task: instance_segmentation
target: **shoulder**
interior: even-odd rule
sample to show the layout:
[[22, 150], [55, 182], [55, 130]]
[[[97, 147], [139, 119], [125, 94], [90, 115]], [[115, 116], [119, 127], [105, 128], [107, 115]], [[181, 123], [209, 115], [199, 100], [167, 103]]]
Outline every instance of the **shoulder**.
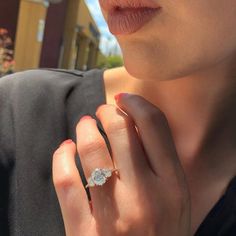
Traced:
[[119, 81], [122, 82], [126, 81], [133, 78], [127, 71], [123, 65], [122, 67], [112, 68], [113, 69], [108, 69], [105, 71], [104, 72], [104, 80], [106, 81], [107, 85], [109, 85], [111, 86], [118, 83]]
[[3, 122], [3, 125], [11, 116], [17, 124], [28, 121], [35, 124], [39, 117], [45, 117], [48, 121], [49, 117], [54, 116], [58, 118], [66, 115], [75, 117], [76, 120], [80, 113], [93, 111], [97, 104], [103, 102], [104, 96], [102, 92], [103, 84], [101, 78], [103, 71], [96, 69], [84, 72], [82, 71], [58, 70], [43, 70], [39, 69], [20, 72], [0, 78], [0, 113], [4, 113], [7, 119], [0, 119], [0, 123]]
[[0, 82], [1, 86], [8, 86], [4, 84], [20, 84], [24, 83], [35, 84], [41, 84], [45, 83], [48, 84], [56, 82], [59, 83], [65, 81], [77, 80], [78, 82], [82, 82], [84, 77], [90, 77], [91, 72], [93, 74], [99, 73], [100, 70], [82, 71], [73, 70], [53, 69], [31, 69], [33, 70], [28, 70], [21, 72], [17, 72], [13, 74], [5, 76], [0, 79]]
[[57, 93], [69, 89], [82, 87], [86, 83], [88, 83], [88, 79], [98, 80], [102, 75], [102, 70], [96, 69], [88, 71], [69, 70], [55, 69], [35, 69], [19, 72], [0, 78], [0, 91], [3, 92], [3, 91], [14, 95], [19, 94], [35, 94], [40, 93], [44, 91], [44, 93], [51, 92], [55, 92]]
[[106, 93], [107, 103], [112, 104], [114, 104], [114, 97], [117, 93], [124, 92], [129, 92], [130, 90], [131, 85], [132, 81], [134, 81], [135, 78], [130, 75], [125, 68], [126, 67], [117, 67], [119, 68], [108, 69], [105, 71], [104, 72], [104, 85]]

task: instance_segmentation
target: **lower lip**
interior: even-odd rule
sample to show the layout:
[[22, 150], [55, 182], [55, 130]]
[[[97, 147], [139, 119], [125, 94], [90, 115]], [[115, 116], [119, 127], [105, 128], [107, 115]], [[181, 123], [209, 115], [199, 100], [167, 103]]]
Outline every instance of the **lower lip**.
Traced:
[[159, 12], [160, 8], [128, 8], [124, 9], [115, 9], [108, 14], [108, 26], [111, 33], [115, 35], [122, 34], [130, 34], [136, 32], [146, 24]]

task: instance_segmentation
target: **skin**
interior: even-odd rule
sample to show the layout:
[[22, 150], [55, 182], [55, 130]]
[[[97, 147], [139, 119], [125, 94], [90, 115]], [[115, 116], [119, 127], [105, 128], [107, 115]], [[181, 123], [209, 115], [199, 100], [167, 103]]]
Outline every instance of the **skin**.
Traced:
[[[121, 136], [113, 141], [111, 147], [114, 153], [114, 163], [109, 162], [107, 150], [92, 119], [80, 120], [75, 131], [78, 137], [85, 137], [90, 133], [89, 140], [79, 138], [76, 143], [62, 145], [55, 153], [53, 159], [53, 178], [61, 207], [67, 235], [79, 235], [80, 229], [95, 235], [193, 235], [208, 213], [224, 192], [230, 180], [236, 173], [236, 142], [236, 108], [236, 32], [235, 28], [236, 16], [236, 2], [232, 0], [223, 1], [209, 0], [190, 1], [178, 0], [174, 1], [157, 1], [162, 7], [162, 12], [140, 30], [130, 35], [115, 35], [122, 49], [124, 60], [124, 67], [105, 71], [104, 77], [107, 105], [98, 108], [97, 116], [104, 126], [110, 142], [115, 133]], [[120, 178], [113, 176], [103, 187], [91, 189], [93, 209], [89, 207], [88, 201], [73, 160], [76, 149], [79, 153], [87, 178], [93, 169], [99, 166], [120, 166]], [[113, 224], [107, 225], [107, 217], [101, 217], [98, 212], [104, 212], [100, 209], [106, 209]], [[134, 95], [121, 97], [116, 103], [113, 96], [120, 92], [127, 92]], [[143, 162], [141, 170], [136, 161]], [[104, 17], [107, 21], [107, 13], [103, 10]], [[126, 112], [128, 116], [124, 116], [120, 109]], [[145, 197], [136, 199], [137, 194]], [[88, 147], [95, 147], [92, 151]], [[136, 134], [133, 127], [137, 128]]]
[[[65, 225], [66, 235], [86, 235], [90, 236], [111, 235], [135, 235], [139, 236], [146, 235], [175, 235], [188, 236], [190, 231], [190, 201], [188, 189], [184, 174], [175, 149], [166, 118], [162, 112], [141, 97], [134, 95], [119, 98], [118, 104], [130, 116], [126, 115], [113, 105], [102, 105], [97, 110], [96, 115], [102, 123], [111, 145], [113, 161], [112, 161], [106, 144], [97, 128], [95, 120], [91, 118], [81, 119], [76, 128], [77, 137], [85, 137], [77, 142], [77, 148], [87, 178], [96, 167], [107, 168], [116, 168], [120, 171], [118, 175], [114, 174], [105, 185], [91, 188], [92, 208], [89, 207], [88, 200], [83, 186], [74, 162], [76, 147], [74, 143], [63, 145], [54, 153], [53, 162], [53, 178], [61, 208]], [[139, 135], [137, 134], [134, 123], [139, 127]], [[143, 110], [137, 109], [141, 106], [146, 108]], [[143, 123], [144, 118], [148, 121]], [[134, 121], [131, 116], [136, 117]]]

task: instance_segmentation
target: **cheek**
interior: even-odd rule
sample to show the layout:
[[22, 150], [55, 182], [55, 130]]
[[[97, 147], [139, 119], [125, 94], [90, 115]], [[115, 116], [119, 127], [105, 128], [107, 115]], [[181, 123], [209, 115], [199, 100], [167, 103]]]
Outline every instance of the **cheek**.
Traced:
[[173, 6], [166, 7], [161, 16], [157, 16], [150, 27], [142, 30], [133, 35], [117, 37], [123, 53], [125, 67], [130, 74], [138, 78], [145, 79], [171, 79], [186, 76], [196, 71], [213, 65], [226, 57], [231, 55], [236, 49], [236, 31], [235, 27], [236, 17], [236, 3], [226, 4], [221, 1], [214, 2], [210, 1], [190, 1], [177, 8]]

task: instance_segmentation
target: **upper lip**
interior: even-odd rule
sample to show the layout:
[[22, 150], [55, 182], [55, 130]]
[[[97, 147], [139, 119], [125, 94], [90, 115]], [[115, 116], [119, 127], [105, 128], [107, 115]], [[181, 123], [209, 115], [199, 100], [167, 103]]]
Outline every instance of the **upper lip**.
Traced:
[[101, 7], [106, 11], [108, 11], [108, 12], [115, 9], [130, 8], [160, 8], [160, 4], [159, 6], [154, 0], [99, 0], [100, 2]]

